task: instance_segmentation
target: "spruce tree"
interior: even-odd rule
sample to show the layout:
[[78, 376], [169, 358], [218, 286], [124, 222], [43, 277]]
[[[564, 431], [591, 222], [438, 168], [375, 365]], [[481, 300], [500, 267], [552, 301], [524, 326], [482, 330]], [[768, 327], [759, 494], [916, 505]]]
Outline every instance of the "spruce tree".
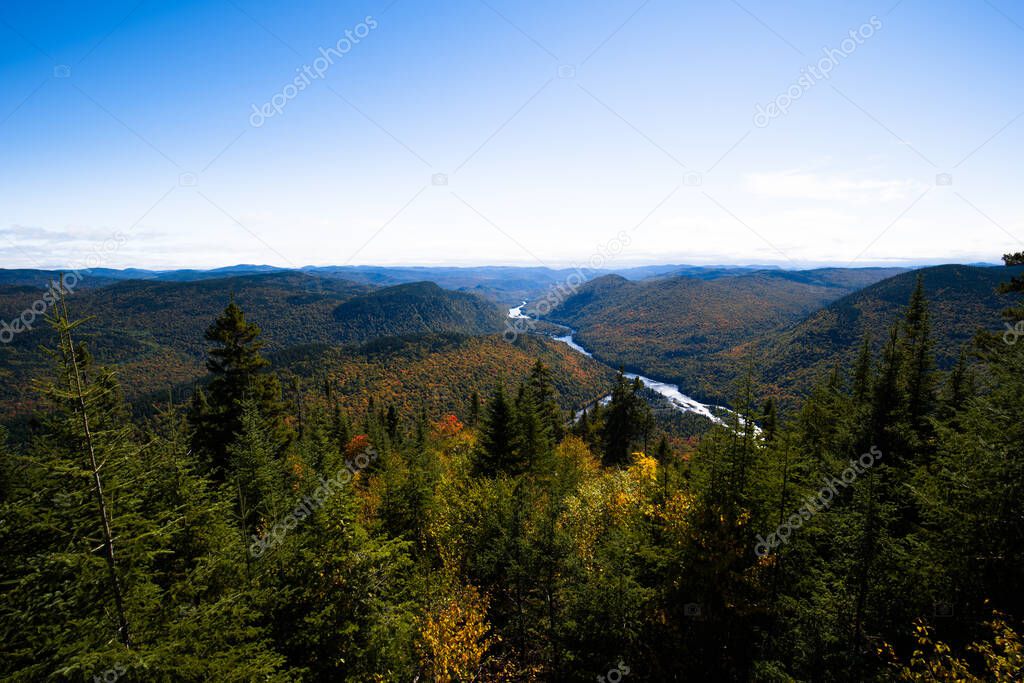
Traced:
[[774, 440], [778, 426], [778, 421], [775, 401], [773, 397], [769, 397], [765, 402], [764, 406], [761, 413], [762, 429], [762, 434], [765, 441], [770, 442]]
[[480, 417], [480, 398], [478, 392], [474, 391], [471, 396], [471, 400], [468, 426], [477, 427]]
[[206, 339], [213, 344], [208, 353], [207, 369], [213, 374], [208, 387], [208, 409], [204, 412], [195, 411], [193, 416], [195, 433], [193, 445], [196, 450], [208, 454], [212, 473], [223, 477], [227, 463], [227, 448], [241, 428], [243, 401], [247, 399], [255, 402], [276, 450], [281, 451], [291, 435], [284, 421], [285, 410], [279, 380], [267, 371], [269, 363], [260, 353], [264, 345], [258, 325], [246, 321], [242, 310], [233, 300], [206, 332]]
[[331, 431], [331, 436], [335, 447], [338, 452], [343, 452], [347, 446], [352, 436], [351, 425], [347, 414], [342, 408], [340, 404], [335, 404], [332, 418]]
[[650, 421], [650, 410], [640, 394], [643, 385], [639, 378], [629, 381], [620, 369], [611, 394], [611, 399], [606, 410], [602, 436], [604, 455], [603, 461], [607, 465], [623, 466], [628, 463], [633, 446], [649, 427]]
[[862, 341], [854, 367], [852, 382], [852, 389], [853, 397], [858, 404], [866, 405], [870, 401], [873, 381], [872, 371], [873, 359], [872, 347], [870, 334], [866, 333]]
[[934, 378], [932, 372], [933, 356], [929, 317], [924, 291], [923, 275], [918, 275], [905, 317], [902, 347], [903, 378], [907, 417], [916, 436], [919, 441], [927, 439], [930, 434], [926, 417], [933, 410], [935, 401]]
[[486, 408], [480, 443], [475, 459], [475, 471], [485, 476], [494, 476], [500, 473], [513, 474], [519, 473], [522, 469], [518, 457], [518, 440], [515, 411], [512, 403], [508, 400], [503, 387], [499, 384]]
[[564, 429], [565, 419], [558, 405], [550, 371], [541, 360], [537, 359], [531, 370], [527, 383], [532, 400], [548, 434], [553, 443], [559, 443], [564, 435]]

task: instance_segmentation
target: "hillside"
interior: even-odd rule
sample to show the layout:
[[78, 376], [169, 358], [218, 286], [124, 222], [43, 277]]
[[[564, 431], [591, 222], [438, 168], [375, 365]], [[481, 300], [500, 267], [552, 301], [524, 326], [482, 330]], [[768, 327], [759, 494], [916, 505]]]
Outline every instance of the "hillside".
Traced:
[[385, 288], [355, 297], [338, 305], [333, 312], [333, 318], [338, 324], [336, 334], [338, 340], [346, 342], [363, 342], [377, 337], [422, 334], [460, 333], [467, 334], [485, 334], [501, 331], [505, 313], [496, 305], [473, 294], [445, 290], [432, 282], [418, 282]]
[[[233, 297], [261, 328], [269, 353], [300, 345], [320, 344], [324, 345], [365, 341], [378, 336], [432, 333], [482, 334], [500, 330], [501, 312], [492, 304], [472, 295], [443, 290], [429, 283], [372, 290], [368, 286], [337, 279], [316, 278], [294, 271], [185, 282], [146, 280], [129, 280], [94, 289], [77, 289], [67, 299], [73, 317], [90, 319], [79, 328], [78, 338], [86, 341], [99, 363], [117, 366], [127, 395], [134, 398], [192, 381], [205, 374], [203, 360], [207, 345], [203, 332]], [[52, 335], [46, 323], [38, 318], [30, 331], [18, 333], [10, 343], [0, 345], [0, 374], [3, 415], [23, 414], [32, 407], [31, 380], [47, 362], [38, 352], [38, 346], [52, 343]], [[40, 287], [0, 286], [0, 308], [6, 320], [13, 319], [42, 295]], [[353, 306], [341, 306], [352, 299]]]
[[394, 404], [401, 414], [412, 418], [416, 409], [424, 406], [433, 416], [453, 411], [462, 419], [468, 418], [472, 395], [475, 391], [485, 400], [500, 381], [511, 393], [538, 358], [548, 367], [562, 408], [569, 411], [607, 394], [616, 374], [607, 366], [573, 351], [565, 345], [543, 337], [522, 337], [513, 344], [505, 341], [498, 335], [471, 337], [460, 335], [429, 335], [416, 337], [388, 337], [357, 346], [298, 348], [272, 356], [273, 364], [284, 373], [297, 375], [309, 387], [321, 390], [326, 377], [331, 386], [333, 395], [349, 411], [358, 414], [365, 411], [367, 396], [375, 396], [377, 401]]
[[[727, 357], [712, 360], [712, 356], [769, 332], [779, 330], [864, 284], [889, 275], [889, 269], [823, 269], [808, 271], [765, 270], [722, 275], [714, 278], [674, 277], [633, 283], [617, 276], [602, 277], [587, 283], [546, 318], [577, 329], [576, 339], [604, 362], [679, 384], [695, 397], [721, 401], [728, 397], [728, 389], [718, 381], [735, 361]], [[725, 363], [725, 368], [713, 367]]]
[[[850, 367], [865, 333], [870, 334], [877, 350], [887, 336], [889, 327], [900, 318], [915, 285], [917, 274], [921, 273], [931, 316], [931, 327], [937, 366], [947, 370], [956, 360], [962, 346], [970, 340], [979, 329], [998, 330], [1003, 327], [1002, 311], [1014, 301], [1013, 297], [996, 293], [998, 285], [1009, 280], [1012, 274], [1021, 272], [1022, 268], [982, 267], [959, 265], [943, 265], [906, 273], [884, 280], [836, 301], [787, 330], [758, 340], [758, 356], [765, 381], [783, 397], [798, 395], [806, 391], [814, 380], [837, 362], [844, 367]], [[745, 350], [739, 346], [722, 355], [713, 362], [719, 363], [723, 357], [740, 355]]]
[[[120, 269], [96, 268], [81, 271], [80, 288], [99, 287], [126, 280], [150, 280], [166, 282], [186, 282], [261, 274], [303, 274], [322, 280], [341, 280], [376, 287], [383, 287], [428, 281], [446, 289], [474, 293], [505, 304], [512, 304], [537, 295], [551, 287], [563, 282], [578, 271], [570, 268], [555, 269], [537, 266], [485, 266], [463, 267], [425, 266], [307, 266], [300, 268], [285, 268], [263, 265], [240, 264], [221, 268], [205, 269], [152, 270], [135, 268]], [[60, 271], [36, 269], [0, 269], [0, 285], [22, 285], [42, 288], [59, 276]], [[686, 266], [656, 265], [601, 271], [585, 268], [588, 277], [596, 277], [602, 274], [615, 273], [636, 280], [663, 275], [682, 267], [690, 273], [716, 272], [701, 266]]]

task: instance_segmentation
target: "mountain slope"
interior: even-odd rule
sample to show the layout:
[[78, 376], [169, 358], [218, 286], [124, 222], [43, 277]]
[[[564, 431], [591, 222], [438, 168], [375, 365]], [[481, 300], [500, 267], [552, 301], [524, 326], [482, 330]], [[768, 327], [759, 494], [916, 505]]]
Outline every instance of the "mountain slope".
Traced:
[[333, 318], [338, 324], [337, 339], [347, 342], [361, 342], [378, 337], [420, 334], [435, 334], [455, 332], [466, 334], [487, 334], [500, 331], [504, 318], [503, 311], [496, 305], [473, 294], [445, 290], [432, 282], [418, 282], [385, 288], [352, 298], [338, 305], [333, 312]]
[[[194, 380], [206, 374], [203, 362], [207, 346], [203, 333], [233, 297], [245, 310], [247, 318], [260, 326], [269, 353], [300, 345], [365, 341], [378, 336], [431, 333], [482, 334], [500, 330], [502, 315], [495, 305], [472, 295], [447, 291], [425, 284], [373, 290], [366, 286], [342, 280], [318, 278], [295, 272], [274, 273], [184, 282], [145, 280], [122, 281], [102, 288], [76, 290], [67, 299], [73, 319], [90, 318], [76, 332], [76, 339], [87, 342], [98, 363], [116, 366], [129, 397], [137, 397]], [[39, 344], [52, 345], [52, 333], [40, 316], [29, 330], [16, 335], [10, 343], [0, 344], [0, 392], [4, 414], [24, 413], [33, 403], [31, 382], [45, 367], [46, 360], [38, 351]], [[10, 321], [42, 296], [42, 288], [0, 285], [0, 312]], [[354, 306], [341, 307], [352, 299]]]
[[609, 368], [553, 340], [537, 336], [523, 337], [510, 344], [499, 335], [469, 337], [460, 335], [429, 335], [416, 337], [388, 337], [357, 346], [305, 348], [292, 349], [272, 357], [274, 366], [303, 379], [308, 386], [321, 388], [326, 377], [333, 394], [349, 410], [362, 412], [368, 395], [393, 404], [408, 418], [423, 405], [434, 415], [454, 409], [459, 418], [467, 420], [473, 392], [486, 401], [499, 381], [512, 393], [538, 358], [548, 367], [562, 406], [566, 410], [578, 408], [607, 394], [616, 374]]
[[[680, 385], [692, 396], [720, 401], [728, 397], [729, 389], [721, 385], [721, 375], [731, 368], [711, 366], [709, 358], [770, 331], [780, 330], [822, 306], [853, 291], [859, 282], [887, 275], [887, 271], [853, 275], [846, 269], [823, 269], [812, 271], [766, 270], [723, 275], [715, 278], [673, 277], [634, 283], [612, 275], [590, 281], [546, 318], [577, 329], [576, 340], [605, 362]], [[717, 361], [728, 366], [743, 360], [724, 357]]]
[[[917, 274], [921, 274], [931, 317], [932, 334], [938, 367], [947, 370], [956, 360], [962, 347], [979, 329], [998, 330], [1003, 328], [1002, 311], [1014, 301], [1013, 297], [996, 293], [997, 287], [1023, 268], [981, 267], [958, 265], [943, 265], [903, 274], [887, 279], [838, 300], [785, 331], [759, 340], [757, 353], [765, 381], [782, 396], [792, 396], [807, 391], [813, 380], [838, 362], [843, 368], [851, 365], [865, 333], [869, 334], [878, 349], [887, 337], [889, 327], [900, 319], [916, 283]], [[732, 349], [729, 353], [739, 355], [743, 349]]]

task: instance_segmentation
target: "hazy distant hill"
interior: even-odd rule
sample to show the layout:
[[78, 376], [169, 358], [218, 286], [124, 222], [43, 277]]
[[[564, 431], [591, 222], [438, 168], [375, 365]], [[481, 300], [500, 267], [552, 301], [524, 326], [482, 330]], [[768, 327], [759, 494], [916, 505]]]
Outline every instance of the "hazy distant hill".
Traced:
[[[564, 268], [551, 268], [540, 266], [481, 266], [461, 267], [439, 266], [307, 266], [300, 268], [283, 268], [265, 265], [240, 264], [232, 266], [203, 270], [199, 269], [153, 270], [133, 268], [125, 269], [94, 268], [82, 271], [82, 288], [105, 286], [122, 280], [152, 280], [174, 282], [187, 282], [238, 276], [278, 273], [304, 273], [323, 280], [338, 279], [378, 287], [426, 281], [433, 282], [446, 289], [475, 293], [505, 304], [515, 304], [523, 299], [533, 297], [581, 272], [590, 279], [606, 274], [617, 274], [632, 280], [640, 280], [679, 271], [695, 277], [716, 277], [726, 270], [736, 273], [751, 271], [751, 267], [716, 267], [673, 265], [655, 265], [603, 270]], [[57, 278], [59, 270], [0, 269], [0, 285], [24, 285], [42, 287]]]
[[[56, 271], [33, 269], [0, 269], [0, 286], [7, 287], [14, 287], [18, 286], [44, 289], [52, 282], [56, 282], [59, 277], [60, 273]], [[107, 286], [116, 282], [122, 278], [114, 278], [94, 273], [93, 277], [82, 277], [76, 285], [75, 289], [83, 289]]]

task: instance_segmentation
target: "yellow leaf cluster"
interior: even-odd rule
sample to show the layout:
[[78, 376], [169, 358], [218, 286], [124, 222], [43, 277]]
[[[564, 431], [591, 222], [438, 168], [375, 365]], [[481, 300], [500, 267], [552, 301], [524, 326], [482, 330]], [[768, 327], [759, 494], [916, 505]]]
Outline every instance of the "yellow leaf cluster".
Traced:
[[441, 682], [474, 680], [487, 651], [496, 640], [488, 635], [490, 630], [486, 620], [487, 599], [472, 586], [465, 586], [458, 589], [427, 613], [421, 623], [419, 648], [421, 666], [427, 679]]
[[[987, 624], [993, 633], [993, 640], [975, 642], [966, 647], [970, 651], [980, 654], [984, 663], [985, 670], [979, 674], [972, 671], [966, 660], [955, 655], [947, 644], [933, 638], [931, 627], [922, 620], [915, 621], [915, 637], [917, 646], [911, 655], [910, 664], [898, 668], [900, 679], [907, 681], [940, 681], [952, 683], [979, 683], [986, 681], [1005, 682], [1018, 681], [1024, 669], [1024, 648], [1019, 634], [1009, 625], [1001, 614], [995, 612], [992, 620]], [[891, 648], [885, 644], [882, 650], [891, 653]]]

